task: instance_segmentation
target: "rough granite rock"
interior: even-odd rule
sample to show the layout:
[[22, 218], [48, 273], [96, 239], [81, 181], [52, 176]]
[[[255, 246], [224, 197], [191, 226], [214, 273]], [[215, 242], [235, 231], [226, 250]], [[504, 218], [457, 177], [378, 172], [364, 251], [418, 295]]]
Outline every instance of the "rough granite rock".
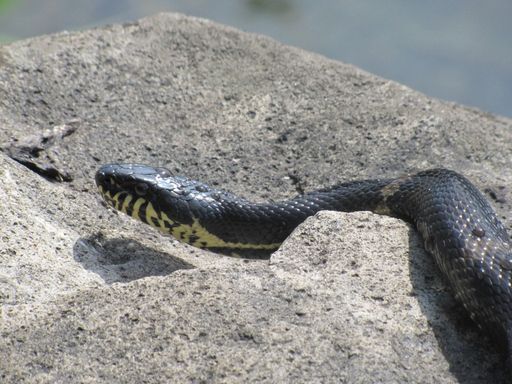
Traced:
[[35, 38], [0, 47], [0, 143], [4, 147], [57, 126], [73, 125], [75, 132], [44, 151], [46, 158], [66, 168], [74, 181], [54, 184], [0, 153], [0, 335], [0, 382], [7, 382], [303, 382], [504, 382], [505, 376], [503, 357], [467, 318], [446, 287], [412, 227], [400, 221], [364, 212], [351, 214], [324, 212], [302, 224], [269, 260], [242, 260], [191, 248], [159, 234], [148, 227], [104, 207], [96, 193], [92, 178], [98, 165], [119, 160], [157, 164], [256, 200], [287, 198], [301, 191], [356, 178], [397, 175], [439, 165], [463, 172], [486, 194], [504, 220], [510, 209], [512, 120], [435, 99], [339, 62], [203, 20], [166, 13], [129, 24]]

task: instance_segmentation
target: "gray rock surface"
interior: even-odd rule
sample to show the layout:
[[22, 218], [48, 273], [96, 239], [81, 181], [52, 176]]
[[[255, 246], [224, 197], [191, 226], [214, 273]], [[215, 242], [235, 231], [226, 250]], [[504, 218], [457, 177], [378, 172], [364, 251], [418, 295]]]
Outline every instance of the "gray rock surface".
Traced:
[[72, 124], [79, 128], [44, 154], [74, 176], [70, 183], [51, 183], [0, 153], [0, 298], [1, 302], [0, 377], [1, 382], [222, 382], [245, 381], [280, 382], [503, 382], [505, 373], [501, 355], [471, 323], [445, 287], [429, 257], [425, 255], [413, 228], [397, 220], [366, 213], [322, 213], [302, 224], [271, 259], [250, 261], [221, 256], [180, 244], [127, 217], [106, 209], [96, 194], [92, 176], [99, 164], [115, 161], [134, 161], [160, 165], [256, 200], [285, 198], [301, 191], [356, 178], [394, 175], [435, 166], [447, 166], [468, 175], [488, 196], [503, 218], [510, 210], [512, 120], [426, 97], [408, 88], [323, 57], [199, 19], [166, 13], [130, 24], [36, 38], [0, 47], [0, 143], [8, 144], [56, 126]]

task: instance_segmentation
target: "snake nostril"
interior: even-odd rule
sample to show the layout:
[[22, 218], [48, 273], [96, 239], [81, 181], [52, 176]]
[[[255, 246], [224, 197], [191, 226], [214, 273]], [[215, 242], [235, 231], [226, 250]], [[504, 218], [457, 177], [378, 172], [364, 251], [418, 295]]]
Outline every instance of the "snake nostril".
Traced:
[[165, 168], [157, 168], [158, 175], [163, 178], [167, 178], [172, 176], [172, 172]]

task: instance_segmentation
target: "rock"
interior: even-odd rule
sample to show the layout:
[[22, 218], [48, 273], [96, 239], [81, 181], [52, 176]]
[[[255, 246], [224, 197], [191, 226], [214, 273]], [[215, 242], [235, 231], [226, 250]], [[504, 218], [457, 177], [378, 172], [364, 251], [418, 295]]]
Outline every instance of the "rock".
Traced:
[[129, 24], [35, 38], [0, 47], [0, 143], [4, 148], [57, 127], [73, 124], [74, 132], [56, 143], [47, 158], [66, 170], [72, 182], [52, 183], [0, 153], [0, 295], [1, 307], [0, 376], [3, 382], [261, 381], [266, 382], [502, 382], [505, 374], [502, 356], [468, 319], [441, 280], [430, 258], [425, 256], [414, 230], [400, 221], [367, 213], [322, 213], [302, 224], [270, 259], [252, 261], [221, 256], [180, 244], [129, 218], [105, 208], [96, 194], [92, 176], [100, 164], [116, 161], [135, 161], [162, 166], [256, 200], [287, 198], [302, 191], [360, 177], [389, 176], [440, 165], [461, 171], [488, 193], [501, 217], [510, 210], [512, 120], [428, 97], [345, 64], [200, 19], [165, 13]]
[[[479, 337], [475, 329], [459, 329], [456, 323], [463, 321], [449, 316], [442, 308], [453, 306], [453, 302], [410, 227], [396, 219], [376, 216], [367, 212], [351, 213], [322, 212], [301, 225], [274, 255], [270, 263], [263, 261], [202, 269], [183, 269], [169, 274], [76, 291], [58, 299], [12, 309], [6, 315], [2, 337], [4, 341], [1, 369], [8, 373], [5, 378], [14, 382], [29, 377], [45, 382], [70, 381], [140, 382], [154, 379], [165, 382], [207, 381], [284, 382], [341, 381], [354, 382], [451, 382], [500, 377], [494, 370], [496, 355], [487, 356], [488, 350], [472, 344]], [[436, 335], [442, 336], [443, 344], [437, 344]], [[456, 362], [451, 368], [446, 356]]]

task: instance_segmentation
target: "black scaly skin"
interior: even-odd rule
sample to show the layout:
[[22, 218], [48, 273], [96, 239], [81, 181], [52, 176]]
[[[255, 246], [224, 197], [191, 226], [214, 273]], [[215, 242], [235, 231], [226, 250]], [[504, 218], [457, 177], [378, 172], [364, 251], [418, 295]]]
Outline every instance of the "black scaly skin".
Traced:
[[[447, 169], [435, 169], [396, 179], [379, 179], [348, 182], [333, 187], [312, 192], [285, 201], [273, 203], [252, 203], [229, 193], [213, 189], [206, 185], [184, 177], [172, 176], [168, 170], [133, 164], [113, 165], [102, 166], [96, 176], [96, 184], [113, 193], [123, 191], [134, 196], [138, 194], [136, 186], [145, 185], [143, 195], [150, 201], [158, 212], [163, 212], [177, 222], [189, 224], [196, 218], [203, 227], [223, 240], [236, 243], [261, 244], [281, 243], [297, 225], [320, 210], [355, 211], [368, 210], [401, 218], [415, 225], [424, 241], [426, 250], [434, 256], [437, 265], [451, 286], [458, 301], [462, 303], [474, 321], [510, 352], [511, 348], [512, 293], [511, 289], [512, 255], [509, 236], [490, 205], [479, 191], [463, 176]], [[200, 238], [194, 245], [201, 246]]]
[[440, 169], [422, 172], [402, 180], [398, 190], [387, 199], [387, 204], [394, 214], [414, 224], [422, 237], [426, 250], [433, 255], [437, 265], [450, 284], [457, 300], [462, 303], [474, 321], [481, 327], [487, 330], [501, 346], [507, 348], [510, 354], [512, 307], [511, 273], [512, 269], [512, 256], [510, 240], [505, 228], [481, 193], [464, 177], [452, 171]]
[[[352, 211], [361, 210], [373, 210], [378, 205], [381, 188], [388, 183], [383, 180], [374, 184], [363, 182], [352, 182], [343, 184], [337, 188], [321, 190], [301, 195], [289, 200], [275, 203], [253, 203], [232, 194], [213, 192], [216, 198], [215, 209], [196, 212], [201, 222], [209, 231], [230, 242], [236, 242], [262, 244], [282, 243], [298, 225], [308, 217], [322, 210]], [[203, 186], [204, 191], [209, 187]]]

